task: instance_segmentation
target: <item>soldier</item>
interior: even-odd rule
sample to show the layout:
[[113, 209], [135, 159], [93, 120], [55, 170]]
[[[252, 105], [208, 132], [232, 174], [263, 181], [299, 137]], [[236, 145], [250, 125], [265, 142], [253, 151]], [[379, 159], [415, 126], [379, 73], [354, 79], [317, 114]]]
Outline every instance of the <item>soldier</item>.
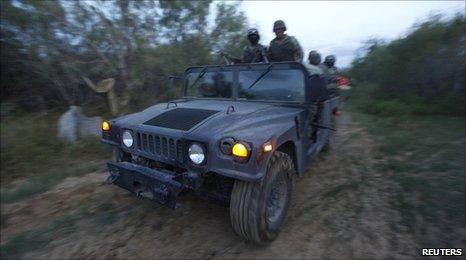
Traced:
[[252, 28], [248, 30], [247, 36], [250, 43], [250, 45], [246, 47], [245, 47], [242, 60], [243, 63], [253, 63], [262, 62], [266, 61], [264, 56], [266, 49], [264, 46], [259, 43], [258, 44], [260, 37], [258, 30], [254, 28]]
[[332, 93], [337, 94], [338, 94], [338, 86], [337, 81], [336, 79], [338, 75], [338, 71], [337, 67], [334, 66], [336, 60], [334, 56], [335, 55], [328, 55], [327, 57], [326, 55], [324, 62], [320, 66], [322, 69], [327, 79], [328, 84], [327, 87]]
[[324, 63], [322, 63], [320, 67], [322, 68], [325, 74], [334, 77], [336, 77], [338, 73], [338, 70], [336, 66], [335, 68], [335, 64], [336, 60], [334, 55], [329, 55], [325, 57]]
[[308, 70], [311, 76], [312, 75], [322, 75], [323, 73], [323, 71], [321, 67], [319, 67], [321, 60], [321, 56], [317, 51], [313, 50], [310, 52], [309, 53], [308, 57], [309, 65]]
[[301, 47], [295, 37], [285, 34], [286, 28], [285, 24], [282, 20], [278, 20], [274, 22], [273, 30], [276, 36], [276, 38], [271, 41], [267, 53], [269, 60], [274, 62], [285, 61], [293, 61], [302, 62], [303, 58], [303, 52]]
[[212, 76], [212, 81], [213, 79], [214, 86], [218, 94], [218, 97], [226, 98], [230, 98], [231, 96], [232, 86], [231, 82], [226, 79], [225, 74], [218, 72]]
[[258, 43], [260, 38], [258, 30], [254, 28], [250, 28], [247, 33], [247, 37], [251, 45], [245, 47], [243, 53], [243, 58], [238, 58], [223, 52], [219, 53], [227, 60], [227, 63], [235, 63], [233, 64], [242, 63], [249, 63], [268, 62], [266, 55], [265, 56], [266, 51], [266, 47]]

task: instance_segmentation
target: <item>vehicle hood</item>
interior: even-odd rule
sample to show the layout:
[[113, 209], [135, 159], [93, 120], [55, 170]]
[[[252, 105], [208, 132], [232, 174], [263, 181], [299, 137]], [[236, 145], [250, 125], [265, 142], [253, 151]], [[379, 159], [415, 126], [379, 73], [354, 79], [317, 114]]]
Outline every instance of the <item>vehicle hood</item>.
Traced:
[[187, 135], [197, 136], [206, 138], [231, 136], [248, 139], [258, 135], [264, 136], [279, 132], [285, 131], [294, 125], [294, 118], [304, 108], [266, 103], [246, 101], [218, 100], [179, 100], [175, 102], [164, 103], [155, 105], [140, 112], [121, 117], [115, 121], [124, 127], [131, 127], [138, 126], [143, 128], [147, 131], [161, 131], [166, 132], [170, 130]]

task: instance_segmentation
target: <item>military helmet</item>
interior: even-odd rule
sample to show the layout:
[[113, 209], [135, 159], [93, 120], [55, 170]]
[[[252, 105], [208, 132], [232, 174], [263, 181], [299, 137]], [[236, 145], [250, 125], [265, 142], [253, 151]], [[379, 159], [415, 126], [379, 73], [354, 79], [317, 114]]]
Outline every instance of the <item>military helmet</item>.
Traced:
[[315, 65], [319, 65], [321, 62], [321, 56], [317, 51], [313, 50], [309, 52], [308, 59], [310, 63], [311, 64]]
[[282, 20], [277, 20], [276, 22], [275, 20], [273, 27], [273, 31], [277, 30], [278, 29], [282, 29], [286, 31], [286, 27], [284, 21]]
[[250, 28], [249, 30], [248, 28], [247, 35], [248, 37], [252, 35], [256, 35], [259, 36], [259, 33], [257, 29], [255, 28]]
[[334, 64], [336, 60], [334, 55], [329, 55], [325, 57], [325, 63], [329, 63]]

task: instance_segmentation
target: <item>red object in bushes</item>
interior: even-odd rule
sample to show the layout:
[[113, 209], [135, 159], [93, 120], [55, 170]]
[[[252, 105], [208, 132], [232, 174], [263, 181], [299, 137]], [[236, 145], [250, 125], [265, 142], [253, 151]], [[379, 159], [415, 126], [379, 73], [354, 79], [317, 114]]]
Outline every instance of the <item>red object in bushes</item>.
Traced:
[[348, 78], [341, 76], [337, 76], [336, 79], [338, 86], [349, 85], [350, 81]]

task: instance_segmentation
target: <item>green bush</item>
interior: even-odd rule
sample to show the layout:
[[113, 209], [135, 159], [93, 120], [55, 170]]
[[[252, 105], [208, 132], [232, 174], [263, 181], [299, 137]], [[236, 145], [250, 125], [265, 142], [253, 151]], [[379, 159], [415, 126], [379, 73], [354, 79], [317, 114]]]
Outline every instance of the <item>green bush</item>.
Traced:
[[357, 82], [363, 82], [371, 88], [355, 86], [354, 91], [362, 94], [355, 94], [358, 107], [367, 112], [385, 116], [398, 116], [403, 114], [428, 115], [442, 115], [465, 116], [465, 105], [466, 101], [465, 90], [466, 83], [464, 42], [465, 36], [465, 15], [458, 14], [457, 16], [447, 19], [441, 16], [432, 16], [427, 20], [413, 26], [410, 33], [404, 37], [389, 42], [376, 39], [368, 40], [366, 47], [366, 53], [352, 61], [352, 67], [346, 72]]
[[397, 93], [387, 93], [377, 85], [370, 83], [363, 82], [358, 85], [354, 85], [350, 94], [349, 105], [351, 109], [384, 117], [410, 115], [434, 115], [457, 116], [465, 116], [465, 97], [461, 95], [444, 94], [434, 98], [426, 98], [413, 93], [395, 94]]
[[383, 116], [401, 116], [409, 114], [411, 114], [411, 108], [405, 104], [397, 100], [389, 100], [385, 101], [383, 100], [381, 101], [373, 101], [368, 107], [368, 112], [369, 112], [376, 115]]

